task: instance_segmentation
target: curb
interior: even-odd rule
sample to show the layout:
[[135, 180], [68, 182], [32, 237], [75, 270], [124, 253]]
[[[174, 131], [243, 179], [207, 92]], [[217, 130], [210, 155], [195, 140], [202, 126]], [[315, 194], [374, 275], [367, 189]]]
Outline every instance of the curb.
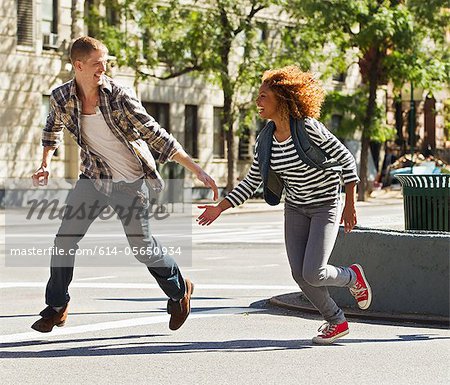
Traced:
[[[342, 309], [348, 318], [353, 318], [388, 321], [405, 323], [405, 322], [422, 324], [427, 325], [436, 325], [449, 327], [450, 323], [450, 318], [441, 316], [414, 314], [394, 314], [388, 313], [363, 311], [347, 307], [342, 307]], [[296, 292], [277, 296], [270, 298], [269, 302], [271, 305], [291, 310], [304, 312], [308, 313], [319, 314], [317, 310], [304, 296], [301, 292]]]

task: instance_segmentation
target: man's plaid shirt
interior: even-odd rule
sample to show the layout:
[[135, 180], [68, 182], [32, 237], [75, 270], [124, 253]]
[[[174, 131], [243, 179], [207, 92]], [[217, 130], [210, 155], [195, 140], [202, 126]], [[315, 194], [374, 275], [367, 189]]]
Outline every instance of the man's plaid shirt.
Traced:
[[[108, 126], [117, 138], [134, 154], [141, 164], [147, 181], [153, 189], [159, 191], [164, 187], [164, 183], [156, 168], [155, 159], [150, 151], [149, 146], [158, 154], [157, 161], [163, 163], [170, 159], [182, 146], [150, 116], [129, 89], [119, 86], [109, 77], [103, 75], [103, 82], [99, 90], [99, 108]], [[88, 177], [93, 180], [97, 189], [109, 196], [112, 190], [112, 173], [107, 164], [84, 143], [81, 133], [81, 100], [77, 97], [75, 80], [73, 79], [52, 91], [50, 99], [50, 110], [42, 136], [42, 145], [56, 148], [61, 144], [64, 126], [81, 148], [81, 171]]]

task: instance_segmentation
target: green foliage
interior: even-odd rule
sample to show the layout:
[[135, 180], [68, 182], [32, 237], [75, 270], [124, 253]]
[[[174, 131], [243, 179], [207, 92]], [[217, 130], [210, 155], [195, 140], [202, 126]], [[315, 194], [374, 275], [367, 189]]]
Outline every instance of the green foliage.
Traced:
[[[317, 41], [320, 48], [316, 55], [322, 59], [325, 46], [332, 45], [334, 49], [322, 62], [326, 68], [323, 72], [324, 77], [342, 71], [344, 63], [358, 62], [363, 81], [368, 84], [375, 79], [374, 88], [389, 81], [393, 83], [396, 94], [403, 85], [411, 82], [429, 91], [435, 90], [450, 82], [450, 54], [444, 38], [450, 21], [450, 14], [443, 1], [435, 0], [427, 1], [426, 6], [422, 0], [329, 0], [325, 1], [307, 0], [293, 0], [290, 9], [291, 14], [300, 21], [297, 26], [302, 29], [309, 29], [310, 33], [320, 35]], [[379, 113], [376, 108], [373, 116], [365, 119], [375, 127], [366, 127], [366, 132], [370, 131], [372, 139], [379, 140], [389, 135], [377, 117]], [[355, 100], [360, 99], [366, 111], [370, 111], [368, 98], [364, 98], [354, 95]], [[348, 114], [355, 115], [354, 107], [350, 107], [353, 102], [349, 101]], [[335, 96], [329, 95], [329, 101], [334, 100]], [[376, 70], [376, 77], [370, 76]], [[358, 123], [354, 127], [361, 127]], [[348, 105], [344, 102], [343, 107]]]
[[[332, 42], [340, 52], [341, 57], [347, 55], [350, 48], [358, 48], [357, 57], [361, 58], [372, 48], [376, 47], [382, 52], [385, 59], [380, 71], [387, 72], [388, 76], [394, 83], [417, 82], [424, 86], [433, 87], [441, 83], [443, 78], [448, 78], [449, 53], [445, 46], [445, 38], [446, 28], [450, 21], [450, 12], [444, 9], [444, 3], [438, 0], [428, 1], [425, 7], [422, 0], [410, 0], [406, 1], [396, 0], [330, 0], [326, 1], [306, 0], [293, 0], [292, 12], [295, 17], [300, 17], [306, 21], [298, 24], [302, 27], [310, 29], [312, 33], [320, 34], [323, 38], [322, 43]], [[429, 68], [428, 72], [422, 70]]]
[[257, 109], [255, 103], [251, 103], [247, 109], [241, 109], [240, 119], [239, 120], [239, 125], [236, 134], [241, 138], [246, 137], [249, 132], [255, 131], [255, 116], [257, 116]]
[[[346, 94], [340, 91], [332, 91], [327, 94], [322, 110], [322, 120], [327, 121], [331, 121], [332, 115], [336, 114], [342, 117], [339, 125], [333, 133], [339, 137], [351, 139], [355, 131], [363, 129], [365, 113], [365, 109], [368, 102], [368, 92], [367, 87], [359, 87], [354, 94]], [[378, 104], [376, 108], [373, 121], [370, 132], [370, 136], [371, 140], [382, 143], [388, 140], [394, 139], [396, 133], [395, 129], [385, 124], [385, 110]]]
[[363, 101], [366, 97], [366, 93], [361, 90], [352, 95], [345, 94], [339, 91], [332, 91], [327, 94], [321, 112], [321, 119], [324, 121], [331, 121], [332, 115], [336, 114], [341, 116], [342, 118], [339, 125], [334, 133], [339, 137], [344, 138], [350, 138], [357, 129], [361, 129], [363, 124], [364, 110], [364, 106]]
[[109, 47], [111, 55], [115, 56], [118, 66], [135, 69], [136, 83], [149, 78], [169, 79], [185, 74], [201, 77], [223, 89], [225, 98], [232, 100], [229, 111], [224, 111], [224, 119], [230, 127], [240, 108], [256, 115], [256, 110], [251, 108], [262, 74], [267, 69], [288, 64], [297, 64], [304, 68], [309, 68], [313, 59], [309, 48], [316, 36], [307, 30], [297, 31], [286, 24], [278, 24], [258, 18], [260, 12], [270, 6], [286, 5], [289, 1], [275, 0], [212, 0], [207, 2], [193, 1], [190, 5], [175, 0], [164, 2], [153, 0], [126, 0], [122, 1], [104, 0], [103, 4], [113, 8], [120, 21], [117, 25], [110, 25], [106, 17], [102, 17], [94, 6], [87, 21], [92, 28], [97, 25], [98, 37]]

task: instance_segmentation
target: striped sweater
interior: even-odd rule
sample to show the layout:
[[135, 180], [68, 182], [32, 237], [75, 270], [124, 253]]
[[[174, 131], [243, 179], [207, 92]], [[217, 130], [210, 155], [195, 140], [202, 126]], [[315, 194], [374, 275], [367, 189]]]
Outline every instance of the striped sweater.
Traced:
[[[298, 155], [291, 137], [280, 143], [273, 137], [270, 161], [271, 168], [281, 176], [286, 190], [286, 202], [296, 205], [316, 205], [336, 199], [338, 195], [341, 178], [345, 184], [359, 181], [356, 170], [355, 160], [347, 148], [317, 120], [312, 118], [305, 118], [305, 128], [312, 141], [322, 148], [328, 155], [338, 161], [342, 166], [342, 175], [330, 170], [319, 170], [305, 164]], [[235, 207], [243, 203], [254, 194], [262, 182], [256, 151], [250, 170], [246, 176], [225, 198]]]

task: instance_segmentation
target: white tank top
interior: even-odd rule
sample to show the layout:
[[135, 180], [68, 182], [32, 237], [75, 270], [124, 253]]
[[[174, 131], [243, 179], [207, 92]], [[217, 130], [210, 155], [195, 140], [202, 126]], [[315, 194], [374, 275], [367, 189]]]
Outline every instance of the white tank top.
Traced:
[[141, 164], [138, 160], [125, 145], [116, 137], [108, 126], [101, 112], [97, 110], [96, 114], [92, 115], [81, 115], [81, 138], [95, 154], [99, 156], [107, 163], [111, 170], [113, 182], [125, 181], [128, 182], [133, 182], [141, 178], [144, 174]]

